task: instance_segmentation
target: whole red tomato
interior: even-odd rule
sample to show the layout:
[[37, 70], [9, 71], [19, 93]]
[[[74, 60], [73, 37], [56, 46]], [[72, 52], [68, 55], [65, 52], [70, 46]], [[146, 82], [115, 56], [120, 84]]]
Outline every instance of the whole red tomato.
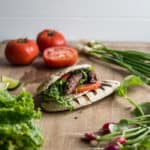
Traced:
[[47, 29], [45, 30], [44, 30], [38, 34], [37, 38], [37, 42], [40, 50], [42, 52], [47, 48], [57, 46], [64, 46], [66, 45], [66, 41], [64, 36], [59, 32], [51, 29]]
[[37, 45], [33, 40], [27, 39], [17, 39], [9, 41], [5, 49], [5, 55], [8, 60], [11, 64], [18, 65], [26, 65], [32, 63], [33, 60], [38, 56], [39, 50]]

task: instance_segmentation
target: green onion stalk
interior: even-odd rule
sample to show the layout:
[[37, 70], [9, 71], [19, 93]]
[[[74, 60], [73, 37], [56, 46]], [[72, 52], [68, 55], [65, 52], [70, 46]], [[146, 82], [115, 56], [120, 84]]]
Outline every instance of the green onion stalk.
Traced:
[[85, 42], [81, 44], [78, 48], [80, 49], [80, 51], [84, 53], [94, 57], [100, 60], [106, 61], [106, 62], [118, 65], [126, 69], [133, 74], [140, 77], [146, 84], [150, 85], [150, 53], [141, 52], [133, 50], [122, 50], [124, 51], [112, 49], [108, 48], [102, 44], [96, 41], [88, 41], [90, 42]]

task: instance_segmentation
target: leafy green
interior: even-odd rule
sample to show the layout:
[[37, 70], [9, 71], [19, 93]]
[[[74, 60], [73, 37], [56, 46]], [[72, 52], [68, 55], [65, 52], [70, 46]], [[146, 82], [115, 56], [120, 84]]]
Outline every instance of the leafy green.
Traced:
[[149, 150], [150, 148], [150, 135], [145, 138], [143, 140], [139, 145], [138, 148], [139, 146], [139, 150]]
[[148, 136], [147, 137], [142, 139], [140, 142], [136, 143], [133, 145], [126, 145], [120, 148], [120, 150], [149, 150], [150, 148], [150, 135]]
[[128, 127], [128, 121], [125, 119], [121, 119], [118, 124], [118, 125], [121, 131], [122, 130], [126, 130]]
[[7, 150], [21, 150], [19, 149], [26, 150], [39, 150], [43, 142], [43, 138], [41, 134], [41, 131], [34, 125], [32, 120], [40, 118], [41, 114], [40, 111], [35, 111], [34, 109], [34, 105], [33, 101], [32, 96], [29, 92], [25, 91], [23, 91], [17, 96], [13, 96], [8, 93], [8, 91], [0, 91], [0, 141], [0, 149]]
[[137, 108], [137, 109], [141, 115], [144, 115], [144, 113], [140, 106], [139, 105], [135, 103], [135, 101], [131, 99], [131, 98], [127, 96], [127, 92], [129, 88], [134, 87], [132, 86], [141, 85], [145, 83], [138, 77], [134, 75], [129, 75], [131, 76], [128, 76], [123, 80], [121, 84], [116, 91], [116, 94], [119, 96], [124, 97], [127, 101], [128, 99], [128, 102], [136, 108]]
[[110, 124], [109, 127], [110, 132], [113, 133], [119, 131], [119, 126], [116, 124]]
[[135, 87], [133, 86], [139, 85], [143, 85], [144, 83], [139, 77], [134, 75], [129, 75], [131, 76], [127, 76], [123, 81], [120, 86], [116, 91], [116, 94], [119, 96], [123, 96], [127, 95], [127, 92], [128, 88]]
[[11, 142], [11, 146], [15, 147], [15, 149], [35, 149], [35, 150], [39, 149], [41, 145], [41, 141], [43, 141], [43, 136], [42, 138], [41, 133], [39, 129], [30, 121], [28, 122], [22, 122], [18, 124], [1, 124], [0, 127], [0, 147], [3, 147], [3, 149], [9, 150], [9, 148]]
[[131, 99], [127, 96], [127, 92], [129, 88], [137, 85], [141, 85], [144, 84], [142, 80], [138, 77], [134, 75], [131, 75], [124, 79], [124, 80], [119, 87], [116, 92], [117, 95], [123, 97], [128, 100], [130, 104], [132, 104], [135, 108], [132, 113], [135, 116], [140, 116], [138, 117], [137, 117], [129, 119], [122, 119], [119, 124], [122, 128], [123, 124], [124, 126], [127, 134], [127, 130], [126, 128], [130, 125], [136, 124], [136, 126], [141, 126], [140, 128], [138, 127], [138, 128], [134, 130], [134, 128], [130, 129], [132, 132], [126, 136], [124, 131], [123, 134], [127, 139], [127, 145], [126, 145], [119, 149], [124, 150], [149, 150], [150, 146], [150, 127], [149, 129], [150, 121], [150, 102], [146, 102], [139, 105], [137, 104]]
[[82, 75], [82, 79], [80, 80], [80, 84], [82, 84], [88, 81], [88, 74], [87, 70], [81, 70]]
[[[143, 111], [145, 115], [146, 115], [150, 114], [150, 102], [145, 102], [141, 104], [139, 104], [139, 106]], [[136, 107], [132, 112], [133, 115], [136, 116], [140, 116], [141, 115]]]
[[34, 118], [40, 118], [40, 111], [34, 111], [34, 105], [32, 97], [30, 93], [24, 91], [17, 96], [18, 97], [12, 96], [6, 91], [0, 91], [0, 123], [12, 123], [24, 121]]
[[54, 83], [47, 89], [40, 94], [43, 96], [43, 97], [45, 101], [51, 100], [56, 102], [60, 104], [62, 106], [67, 107], [71, 110], [73, 109], [72, 100], [71, 102], [72, 98], [71, 96], [69, 97], [65, 97], [64, 91], [65, 87], [65, 81], [60, 79], [61, 80], [59, 80]]

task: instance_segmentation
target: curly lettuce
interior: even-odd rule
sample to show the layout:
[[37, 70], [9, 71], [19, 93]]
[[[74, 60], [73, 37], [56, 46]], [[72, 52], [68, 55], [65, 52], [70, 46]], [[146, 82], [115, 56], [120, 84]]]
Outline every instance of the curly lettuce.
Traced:
[[8, 93], [8, 91], [0, 91], [0, 149], [7, 150], [21, 150], [19, 149], [26, 150], [39, 150], [43, 142], [43, 138], [41, 132], [38, 127], [34, 126], [33, 119], [39, 119], [41, 115], [40, 111], [38, 111], [34, 110], [34, 105], [32, 96], [29, 92], [25, 91], [23, 91], [17, 96], [13, 96]]

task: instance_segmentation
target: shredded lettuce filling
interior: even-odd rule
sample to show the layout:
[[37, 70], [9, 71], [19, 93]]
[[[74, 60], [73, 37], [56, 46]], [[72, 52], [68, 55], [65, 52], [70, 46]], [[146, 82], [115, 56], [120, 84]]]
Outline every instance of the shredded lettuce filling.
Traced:
[[62, 106], [69, 108], [71, 110], [73, 109], [72, 98], [72, 96], [71, 95], [67, 97], [64, 95], [64, 89], [65, 81], [61, 79], [57, 81], [53, 84], [47, 89], [41, 93], [41, 94], [43, 98], [43, 100], [47, 101], [51, 100], [56, 102]]

